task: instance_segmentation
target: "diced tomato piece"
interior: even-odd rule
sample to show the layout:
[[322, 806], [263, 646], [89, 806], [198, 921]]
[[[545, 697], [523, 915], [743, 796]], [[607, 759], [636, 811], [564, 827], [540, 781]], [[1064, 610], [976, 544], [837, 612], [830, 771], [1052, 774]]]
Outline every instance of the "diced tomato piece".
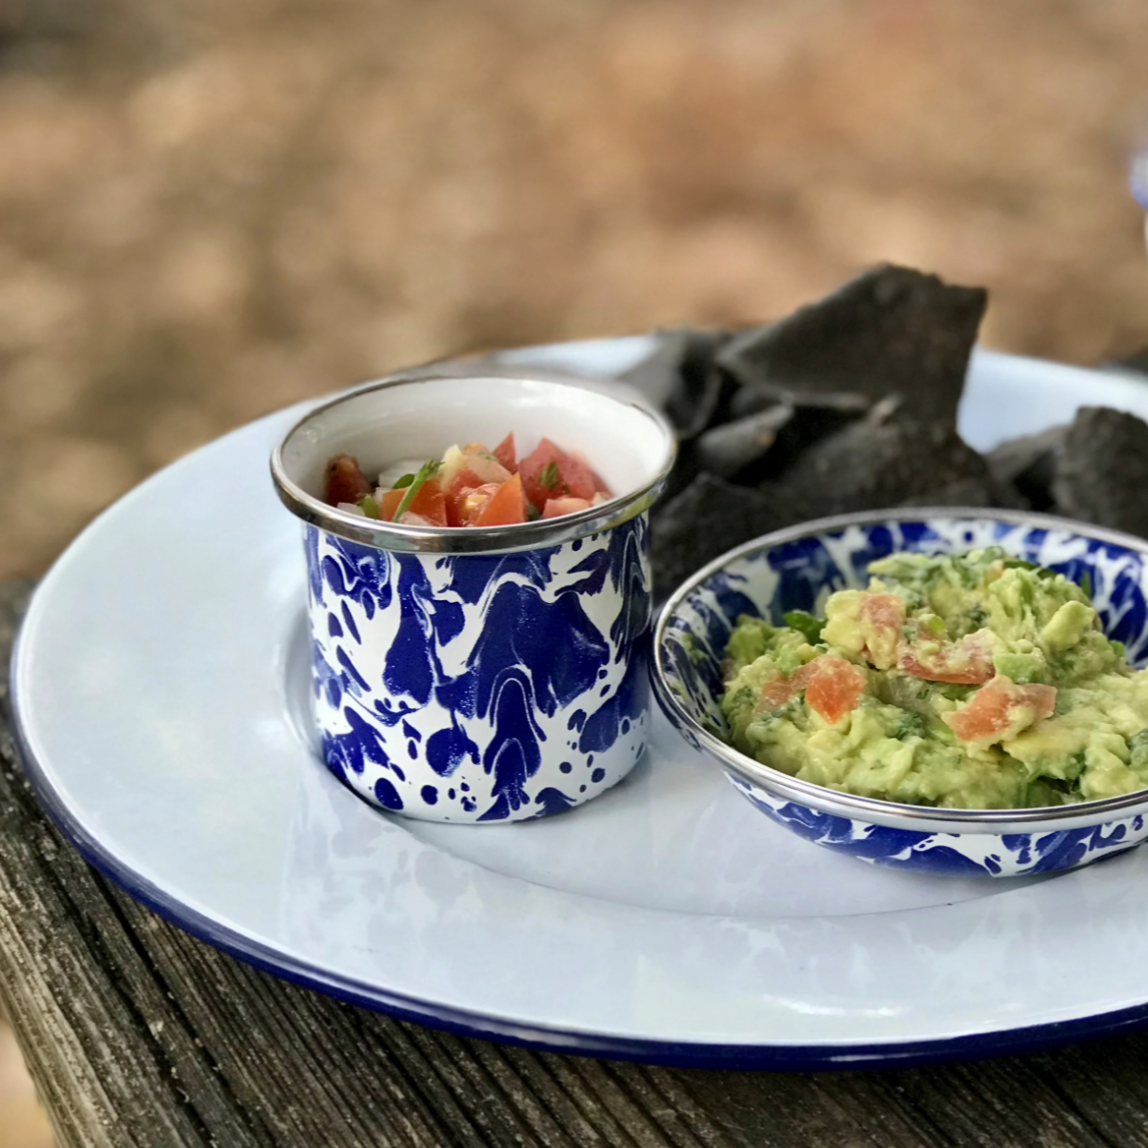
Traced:
[[759, 713], [775, 710], [789, 702], [800, 690], [805, 688], [814, 671], [814, 660], [800, 667], [787, 677], [775, 672], [762, 687], [755, 709]]
[[340, 503], [356, 503], [365, 496], [372, 493], [374, 488], [361, 471], [357, 459], [347, 454], [339, 454], [329, 460], [326, 467], [324, 500], [330, 505], [334, 506]]
[[556, 499], [547, 499], [541, 517], [545, 519], [557, 517], [583, 510], [590, 508], [592, 504], [588, 499], [573, 497], [565, 497]]
[[599, 492], [609, 497], [610, 493], [609, 488], [593, 468], [583, 454], [579, 451], [567, 451], [567, 457], [587, 471], [594, 486], [595, 492]]
[[861, 628], [868, 660], [879, 669], [889, 669], [896, 665], [905, 617], [904, 603], [897, 595], [865, 592], [861, 596], [860, 612]]
[[380, 516], [383, 520], [392, 521], [398, 507], [406, 493], [406, 489], [395, 489], [384, 493], [380, 506]]
[[974, 633], [966, 636], [956, 643], [945, 641], [928, 643], [936, 649], [925, 649], [917, 642], [902, 647], [899, 660], [900, 668], [911, 675], [928, 680], [956, 684], [982, 684], [990, 680], [995, 672], [988, 646], [979, 635]]
[[785, 678], [779, 674], [763, 685], [754, 712], [763, 713], [778, 709], [791, 699], [796, 692], [789, 679]]
[[[529, 501], [538, 508], [543, 508], [548, 500], [572, 497], [590, 500], [600, 491], [608, 495], [609, 491], [582, 457], [576, 454], [567, 454], [545, 437], [536, 449], [519, 462], [518, 469], [523, 479], [524, 490]], [[552, 462], [554, 466], [550, 474], [552, 481], [545, 485], [542, 480]]]
[[504, 468], [512, 474], [517, 472], [516, 452], [513, 431], [506, 436], [506, 437], [492, 452]]
[[581, 456], [576, 454], [565, 454], [558, 462], [559, 476], [570, 496], [589, 500], [602, 488], [600, 481], [595, 473]]
[[437, 526], [444, 526], [448, 525], [444, 493], [437, 479], [427, 479], [415, 494], [401, 521], [405, 521], [407, 512], [424, 520], [425, 523]]
[[962, 741], [994, 741], [1006, 734], [1015, 735], [1038, 720], [1051, 716], [1055, 707], [1057, 692], [1055, 687], [1041, 684], [1019, 685], [1004, 677], [998, 677], [977, 691], [961, 710], [941, 715], [942, 719]]
[[445, 491], [446, 508], [448, 524], [452, 526], [461, 526], [466, 524], [467, 516], [463, 508], [463, 504], [472, 492], [483, 485], [482, 479], [471, 469], [463, 469], [455, 474]]
[[867, 678], [864, 670], [841, 658], [831, 655], [821, 655], [800, 667], [788, 677], [776, 676], [763, 685], [756, 707], [758, 713], [779, 709], [804, 689], [806, 702], [827, 721], [835, 723], [845, 714], [855, 708], [867, 684]]
[[462, 526], [472, 526], [476, 524], [476, 519], [491, 499], [496, 495], [503, 484], [499, 483], [487, 483], [474, 488], [469, 488], [463, 491], [459, 500], [456, 505], [456, 509], [459, 519], [458, 524]]
[[526, 508], [520, 475], [516, 474], [501, 484], [497, 490], [485, 503], [471, 521], [472, 526], [483, 527], [507, 525], [526, 521]]
[[855, 709], [867, 683], [867, 677], [864, 670], [842, 658], [831, 655], [822, 655], [806, 665], [812, 669], [805, 691], [805, 699], [810, 708], [831, 724], [835, 724], [846, 714]]
[[897, 595], [865, 592], [861, 596], [861, 616], [875, 626], [900, 629], [904, 622], [905, 614], [903, 601]]
[[552, 462], [556, 464], [563, 458], [563, 452], [548, 439], [543, 438], [538, 447], [527, 456], [519, 460], [518, 471], [522, 479], [524, 492], [530, 503], [541, 509], [549, 498], [563, 496], [569, 492], [563, 488], [559, 474], [556, 474], [555, 481], [551, 486], [543, 486], [539, 480], [544, 469]]

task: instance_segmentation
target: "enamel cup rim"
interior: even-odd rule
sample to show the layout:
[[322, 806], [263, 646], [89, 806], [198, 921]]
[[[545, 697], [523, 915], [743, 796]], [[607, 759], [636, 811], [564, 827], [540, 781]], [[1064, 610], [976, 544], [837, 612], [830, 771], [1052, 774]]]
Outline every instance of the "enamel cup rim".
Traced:
[[695, 741], [727, 771], [772, 795], [829, 814], [888, 827], [958, 835], [974, 833], [1001, 835], [1089, 827], [1148, 811], [1148, 788], [1128, 794], [1065, 806], [996, 810], [944, 809], [887, 801], [838, 791], [793, 777], [739, 752], [702, 725], [683, 706], [673, 690], [665, 645], [668, 632], [682, 603], [708, 579], [737, 559], [817, 534], [831, 533], [855, 526], [946, 520], [956, 523], [975, 520], [1060, 531], [1134, 551], [1148, 560], [1148, 541], [1124, 533], [1052, 515], [970, 507], [925, 507], [868, 511], [817, 519], [770, 533], [736, 547], [707, 564], [678, 587], [661, 610], [654, 629], [652, 686], [661, 708], [682, 735]]
[[[665, 418], [627, 387], [614, 394], [600, 386], [581, 386], [538, 377], [525, 378], [483, 374], [455, 377], [428, 374], [378, 380], [352, 389], [314, 407], [293, 426], [274, 449], [270, 462], [272, 480], [282, 503], [304, 522], [343, 538], [383, 550], [445, 554], [507, 553], [558, 545], [613, 528], [648, 509], [660, 494], [677, 455], [676, 435]], [[489, 383], [510, 391], [558, 392], [563, 401], [576, 404], [582, 395], [589, 402], [614, 406], [613, 416], [633, 418], [635, 428], [660, 437], [658, 458], [640, 483], [596, 507], [555, 518], [505, 526], [460, 528], [401, 524], [370, 519], [330, 506], [303, 488], [293, 477], [290, 456], [295, 450], [301, 457], [308, 447], [303, 441], [336, 407], [402, 388], [465, 387], [478, 388]], [[333, 445], [319, 440], [310, 444], [311, 453], [330, 458]], [[558, 439], [562, 430], [556, 427], [551, 433]]]

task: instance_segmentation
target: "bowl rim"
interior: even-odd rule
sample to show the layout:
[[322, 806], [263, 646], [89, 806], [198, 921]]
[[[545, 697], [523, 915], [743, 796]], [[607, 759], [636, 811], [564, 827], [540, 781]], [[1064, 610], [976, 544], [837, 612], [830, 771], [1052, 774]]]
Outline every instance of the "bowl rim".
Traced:
[[694, 573], [671, 594], [659, 613], [653, 636], [652, 682], [656, 698], [668, 718], [687, 739], [692, 738], [722, 765], [723, 769], [771, 795], [830, 814], [896, 828], [955, 834], [979, 831], [996, 835], [1089, 827], [1148, 811], [1148, 787], [1128, 794], [1069, 805], [1007, 809], [945, 809], [894, 802], [842, 792], [794, 777], [745, 755], [720, 739], [685, 710], [669, 682], [665, 645], [666, 633], [682, 602], [709, 577], [740, 557], [816, 534], [858, 526], [937, 519], [995, 521], [1017, 526], [1064, 531], [1137, 552], [1148, 561], [1148, 540], [1111, 529], [1043, 513], [972, 507], [902, 507], [823, 517], [762, 535], [727, 551]]
[[[445, 376], [429, 372], [387, 377], [346, 390], [310, 408], [281, 438], [270, 455], [271, 476], [281, 502], [303, 522], [353, 542], [384, 550], [441, 554], [502, 554], [559, 545], [614, 528], [646, 511], [660, 495], [678, 452], [677, 438], [667, 419], [658, 410], [628, 393], [613, 394], [598, 387], [580, 387], [576, 381], [558, 381], [540, 372], [538, 376], [507, 376], [489, 373]], [[288, 442], [312, 421], [333, 408], [370, 393], [406, 386], [421, 386], [428, 383], [489, 382], [538, 385], [570, 391], [585, 391], [632, 410], [649, 420], [663, 437], [664, 454], [660, 465], [648, 481], [595, 507], [554, 518], [503, 526], [465, 528], [411, 525], [373, 520], [332, 507], [305, 491], [288, 476], [282, 455]]]

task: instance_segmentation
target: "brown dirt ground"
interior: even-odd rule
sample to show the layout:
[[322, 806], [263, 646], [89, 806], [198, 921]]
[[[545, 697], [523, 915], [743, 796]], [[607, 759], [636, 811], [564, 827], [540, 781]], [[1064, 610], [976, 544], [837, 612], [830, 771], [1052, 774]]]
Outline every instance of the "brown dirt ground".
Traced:
[[292, 401], [428, 358], [502, 345], [637, 331], [674, 322], [741, 323], [777, 316], [879, 259], [906, 262], [992, 291], [983, 341], [1009, 350], [1088, 364], [1148, 344], [1148, 275], [1141, 215], [1126, 191], [1127, 152], [1148, 130], [1148, 6], [1141, 0], [964, 0], [708, 0], [434, 0], [418, 4], [396, 0], [0, 0], [0, 575], [41, 571], [88, 519], [148, 473], [233, 426]]
[[635, 0], [444, 0], [418, 5], [390, 0], [173, 0], [161, 6], [126, 0], [0, 0], [0, 278], [0, 574], [41, 570], [95, 512], [154, 469], [233, 426], [288, 402], [432, 357], [484, 347], [634, 331], [676, 322], [751, 322], [780, 314], [881, 258], [907, 262], [993, 292], [983, 336], [989, 346], [1086, 363], [1148, 343], [1148, 274], [1140, 216], [1126, 189], [1127, 150], [1148, 121], [1148, 6], [1141, 1], [987, 0], [950, 5], [934, 0], [713, 0], [705, 5]]

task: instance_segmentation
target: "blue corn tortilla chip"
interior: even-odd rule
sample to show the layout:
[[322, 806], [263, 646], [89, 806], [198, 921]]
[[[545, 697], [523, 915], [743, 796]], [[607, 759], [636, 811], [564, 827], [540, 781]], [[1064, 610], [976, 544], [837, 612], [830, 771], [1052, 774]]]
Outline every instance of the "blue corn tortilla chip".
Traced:
[[1066, 516], [1148, 538], [1148, 424], [1131, 414], [1107, 408], [1081, 407], [1065, 436], [1052, 487], [1057, 509]]
[[659, 344], [654, 353], [620, 376], [620, 380], [636, 387], [664, 411], [681, 440], [689, 441], [726, 413], [722, 411], [736, 387], [735, 382], [714, 368], [714, 353], [729, 337], [728, 332], [681, 328], [658, 333]]
[[683, 491], [657, 508], [653, 514], [651, 562], [655, 600], [662, 600], [696, 570], [733, 547], [788, 524], [789, 517], [773, 489], [736, 486], [708, 473], [701, 473]]
[[1061, 425], [1042, 432], [1005, 441], [986, 454], [985, 458], [991, 472], [997, 481], [1015, 490], [1027, 506], [1038, 511], [1049, 511], [1056, 508], [1053, 487], [1069, 427]]
[[971, 351], [988, 300], [984, 289], [948, 285], [936, 277], [903, 267], [884, 265], [866, 272], [821, 301], [803, 307], [784, 320], [735, 335], [719, 348], [715, 361], [745, 387], [776, 402], [800, 406], [802, 394], [825, 392], [860, 394], [872, 402], [892, 394], [900, 395], [905, 412], [921, 420], [954, 422]]
[[946, 421], [925, 422], [899, 415], [885, 418], [867, 418], [811, 446], [784, 475], [780, 483], [796, 521], [844, 513], [904, 505], [957, 505], [963, 497], [974, 506], [1021, 506], [1014, 492], [994, 479], [984, 459], [958, 436], [954, 427]]

